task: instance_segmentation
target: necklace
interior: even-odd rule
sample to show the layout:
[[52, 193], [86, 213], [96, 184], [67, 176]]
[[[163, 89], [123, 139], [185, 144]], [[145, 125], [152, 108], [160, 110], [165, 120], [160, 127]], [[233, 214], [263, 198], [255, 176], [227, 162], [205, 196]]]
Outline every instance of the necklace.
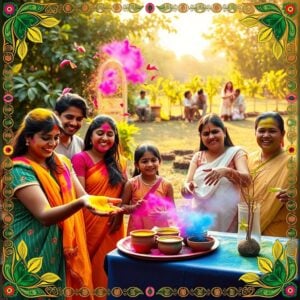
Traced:
[[155, 178], [154, 182], [150, 183], [145, 182], [140, 174], [140, 179], [144, 185], [145, 184], [147, 186], [152, 186], [157, 182], [157, 178]]

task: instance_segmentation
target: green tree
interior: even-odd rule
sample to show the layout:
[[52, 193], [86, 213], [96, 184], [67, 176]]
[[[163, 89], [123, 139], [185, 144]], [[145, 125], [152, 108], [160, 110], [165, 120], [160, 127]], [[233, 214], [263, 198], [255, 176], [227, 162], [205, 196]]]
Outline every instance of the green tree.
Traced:
[[[170, 23], [165, 15], [149, 15], [143, 18], [139, 18], [137, 14], [132, 13], [128, 19], [121, 19], [120, 15], [112, 12], [110, 8], [101, 13], [99, 9], [84, 13], [80, 10], [80, 6], [87, 1], [72, 1], [72, 5], [79, 7], [79, 9], [74, 9], [73, 13], [62, 13], [54, 16], [60, 20], [60, 24], [52, 28], [39, 28], [43, 38], [43, 43], [39, 44], [28, 42], [29, 48], [28, 54], [22, 62], [15, 56], [15, 76], [26, 78], [39, 76], [32, 81], [42, 82], [47, 87], [51, 97], [56, 98], [56, 91], [68, 87], [72, 88], [73, 92], [80, 94], [86, 98], [92, 103], [93, 90], [97, 88], [92, 78], [101, 61], [95, 54], [100, 52], [100, 47], [105, 44], [114, 40], [122, 40], [126, 38], [132, 39], [132, 42], [138, 46], [145, 39], [150, 39], [155, 37], [157, 33], [157, 27], [167, 30], [171, 30]], [[18, 95], [28, 94], [25, 99], [30, 104], [25, 109], [20, 109], [20, 102], [16, 101], [15, 110], [16, 120], [21, 120], [24, 114], [29, 110], [31, 105], [29, 95], [34, 95], [36, 101], [34, 105], [44, 107], [54, 103], [45, 97], [46, 88], [39, 90], [43, 93], [38, 97], [36, 97], [35, 89], [25, 93], [25, 86], [22, 86], [23, 91], [18, 94], [17, 88], [14, 92]], [[73, 69], [68, 66], [61, 68], [60, 63], [65, 59], [72, 61], [77, 67]], [[84, 46], [85, 52], [76, 51], [76, 45]], [[111, 1], [102, 1], [101, 4], [111, 8]], [[19, 7], [24, 3], [28, 1], [20, 1]]]
[[276, 100], [276, 111], [278, 111], [278, 100], [284, 98], [285, 95], [287, 90], [286, 87], [286, 79], [287, 75], [285, 71], [284, 70], [280, 70], [276, 71], [272, 70], [264, 73], [261, 82], [273, 96]]
[[218, 77], [216, 77], [208, 76], [205, 83], [205, 90], [207, 94], [208, 98], [209, 108], [209, 112], [213, 111], [212, 110], [212, 108], [214, 96], [218, 94], [220, 85], [221, 83], [221, 79]]
[[254, 27], [252, 28], [248, 28], [239, 21], [246, 16], [238, 12], [233, 14], [221, 14], [213, 18], [213, 28], [203, 37], [211, 41], [212, 52], [217, 53], [223, 52], [226, 55], [227, 61], [231, 62], [231, 68], [240, 72], [244, 78], [255, 78], [259, 79], [262, 78], [263, 73], [270, 70], [281, 70], [284, 66], [284, 60], [275, 60], [272, 50], [272, 45], [267, 43], [258, 43], [257, 38], [259, 29]]

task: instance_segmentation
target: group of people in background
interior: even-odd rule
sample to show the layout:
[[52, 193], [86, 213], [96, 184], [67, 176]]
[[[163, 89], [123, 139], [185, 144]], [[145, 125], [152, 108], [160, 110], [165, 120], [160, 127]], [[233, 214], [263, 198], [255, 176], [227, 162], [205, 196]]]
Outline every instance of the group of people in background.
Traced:
[[[15, 137], [12, 173], [14, 194], [14, 220], [12, 226], [14, 233], [13, 241], [16, 245], [23, 239], [28, 245], [28, 258], [44, 257], [42, 272], [54, 272], [61, 278], [57, 286], [74, 288], [87, 287], [91, 292], [94, 287], [107, 287], [107, 279], [104, 267], [104, 259], [106, 254], [115, 248], [118, 240], [125, 236], [123, 220], [123, 214], [130, 214], [127, 235], [131, 230], [159, 226], [169, 226], [168, 211], [175, 209], [173, 185], [168, 180], [158, 175], [161, 158], [158, 147], [147, 143], [138, 146], [134, 154], [134, 163], [135, 169], [131, 179], [128, 174], [127, 163], [120, 150], [120, 138], [115, 121], [109, 115], [97, 115], [89, 125], [83, 141], [76, 135], [87, 115], [87, 105], [83, 98], [75, 94], [67, 93], [58, 99], [54, 111], [38, 108], [32, 110], [25, 117]], [[198, 128], [200, 147], [191, 160], [187, 176], [181, 192], [184, 197], [193, 197], [191, 210], [210, 213], [215, 216], [215, 223], [211, 229], [220, 231], [237, 232], [237, 203], [241, 202], [240, 192], [241, 188], [252, 184], [250, 175], [253, 170], [259, 170], [259, 179], [255, 189], [255, 198], [261, 201], [261, 223], [262, 235], [286, 236], [287, 227], [286, 220], [287, 210], [285, 204], [288, 200], [287, 187], [287, 165], [288, 156], [282, 147], [285, 133], [283, 119], [278, 113], [272, 112], [263, 113], [256, 120], [254, 130], [259, 150], [255, 153], [249, 155], [242, 147], [234, 145], [223, 122], [233, 118], [232, 107], [240, 94], [238, 90], [233, 90], [233, 85], [229, 83], [224, 87], [223, 108], [221, 118], [215, 114], [206, 114], [207, 105], [206, 96], [201, 89], [193, 96], [190, 91], [185, 93], [186, 106], [185, 115], [187, 122], [191, 122], [192, 109], [202, 110]], [[109, 215], [99, 212], [90, 204], [88, 195], [98, 195], [122, 199], [122, 208], [120, 213]], [[141, 93], [140, 110], [141, 121], [145, 120], [144, 108], [150, 104], [141, 104], [146, 95]], [[164, 200], [148, 205], [152, 195]], [[277, 194], [269, 192], [269, 187], [281, 187]], [[143, 208], [148, 210], [146, 215], [139, 213]], [[91, 293], [87, 299], [97, 298]], [[72, 299], [81, 299], [75, 295]]]
[[184, 116], [185, 122], [193, 122], [194, 120], [198, 120], [202, 117], [205, 116], [207, 109], [207, 96], [204, 92], [203, 89], [199, 89], [196, 94], [192, 95], [192, 92], [189, 90], [184, 93], [184, 98], [183, 102], [184, 110]]
[[234, 89], [233, 85], [234, 84], [230, 81], [225, 84], [225, 85], [221, 95], [222, 100], [221, 105], [220, 111], [220, 115], [223, 121], [239, 120], [243, 120], [246, 116], [245, 117], [246, 107], [244, 97], [241, 93], [240, 89]]

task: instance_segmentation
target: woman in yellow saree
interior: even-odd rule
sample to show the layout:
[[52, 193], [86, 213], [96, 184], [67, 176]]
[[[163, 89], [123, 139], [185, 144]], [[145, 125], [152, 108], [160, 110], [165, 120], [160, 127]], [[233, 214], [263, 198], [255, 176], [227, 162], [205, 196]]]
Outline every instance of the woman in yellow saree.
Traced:
[[[85, 144], [84, 151], [77, 154], [72, 157], [72, 164], [80, 182], [88, 193], [94, 195], [101, 195], [118, 198], [120, 197], [127, 177], [126, 172], [126, 160], [119, 153], [119, 137], [116, 124], [111, 117], [104, 115], [100, 115], [95, 118], [90, 125], [87, 131], [84, 142]], [[87, 210], [84, 210], [84, 216], [86, 231], [88, 249], [92, 265], [93, 281], [94, 287], [107, 287], [107, 277], [104, 268], [104, 261], [105, 255], [116, 247], [117, 241], [124, 237], [124, 231], [121, 215], [110, 217], [97, 218]]]
[[91, 209], [88, 197], [70, 168], [71, 164], [65, 157], [57, 155], [54, 150], [58, 143], [61, 127], [60, 122], [54, 113], [46, 109], [34, 109], [25, 117], [15, 137], [13, 158], [13, 167], [11, 171], [12, 179], [12, 186], [14, 190], [14, 207], [13, 211], [14, 219], [10, 227], [13, 232], [12, 241], [17, 252], [16, 257], [6, 269], [5, 277], [12, 285], [17, 284], [19, 293], [18, 299], [28, 298], [34, 289], [43, 300], [49, 297], [49, 287], [54, 287], [59, 290], [57, 299], [81, 299], [74, 291], [74, 296], [66, 297], [63, 290], [66, 286], [74, 290], [84, 287], [88, 290], [87, 299], [93, 299], [93, 288], [91, 272], [91, 266], [86, 244], [83, 215], [80, 209], [84, 207]]
[[286, 218], [288, 211], [285, 204], [289, 199], [287, 191], [288, 185], [288, 169], [287, 167], [289, 156], [283, 149], [283, 142], [285, 133], [284, 126], [284, 122], [281, 116], [276, 112], [265, 112], [257, 117], [255, 124], [255, 132], [257, 143], [261, 149], [249, 155], [249, 166], [250, 172], [257, 174], [254, 183], [255, 187], [254, 192], [254, 198], [260, 203], [261, 221], [261, 230], [263, 235], [278, 236], [286, 236], [288, 228]]

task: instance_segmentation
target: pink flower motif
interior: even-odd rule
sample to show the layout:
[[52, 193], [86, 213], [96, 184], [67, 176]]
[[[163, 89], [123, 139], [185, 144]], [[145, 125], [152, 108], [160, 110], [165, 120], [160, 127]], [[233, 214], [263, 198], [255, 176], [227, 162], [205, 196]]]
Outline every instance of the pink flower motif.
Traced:
[[33, 234], [34, 232], [34, 230], [33, 229], [29, 229], [27, 232], [27, 233], [29, 236]]
[[14, 14], [16, 10], [16, 5], [13, 3], [6, 3], [5, 5], [4, 3], [3, 11], [5, 16], [10, 17], [13, 15], [14, 15]]
[[96, 109], [100, 108], [98, 106], [98, 102], [96, 97], [93, 97], [92, 100], [93, 105], [95, 109]]
[[57, 244], [58, 239], [55, 237], [53, 237], [51, 241], [53, 244]]
[[69, 65], [72, 69], [78, 68], [77, 67], [77, 65], [70, 60], [69, 59], [65, 59], [60, 63], [60, 67], [63, 68]]
[[148, 286], [145, 290], [145, 295], [148, 297], [153, 297], [155, 295], [155, 291], [154, 287], [150, 286]]
[[74, 44], [74, 46], [76, 50], [77, 51], [81, 53], [85, 53], [86, 51], [87, 50], [83, 47], [85, 46], [77, 45], [76, 41]]
[[72, 90], [72, 88], [67, 87], [63, 89], [62, 94], [63, 95], [64, 95], [71, 92]]
[[295, 297], [297, 294], [297, 286], [293, 283], [292, 282], [288, 284], [284, 287], [283, 295], [287, 297]]

